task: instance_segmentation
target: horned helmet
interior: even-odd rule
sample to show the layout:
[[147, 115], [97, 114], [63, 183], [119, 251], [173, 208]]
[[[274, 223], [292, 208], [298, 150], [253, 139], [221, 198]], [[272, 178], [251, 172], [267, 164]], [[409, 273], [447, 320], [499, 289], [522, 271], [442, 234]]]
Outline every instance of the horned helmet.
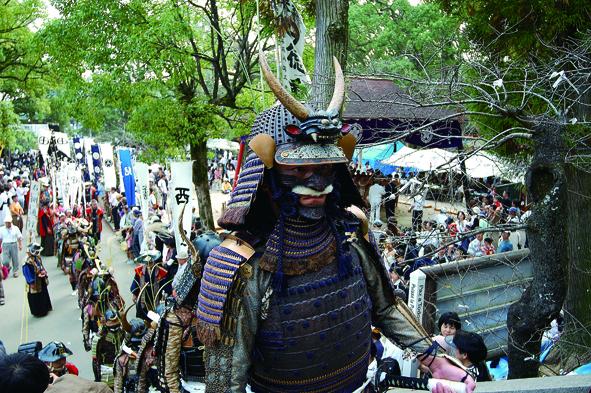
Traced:
[[247, 140], [250, 151], [240, 173], [236, 186], [232, 192], [226, 210], [218, 222], [220, 226], [226, 229], [236, 230], [246, 226], [250, 212], [257, 199], [267, 174], [278, 164], [298, 166], [332, 164], [341, 188], [341, 201], [344, 208], [350, 205], [363, 205], [362, 199], [349, 174], [347, 164], [352, 157], [357, 140], [355, 136], [351, 134], [349, 125], [343, 123], [340, 114], [345, 98], [345, 79], [338, 60], [334, 57], [335, 85], [332, 98], [326, 109], [318, 110], [294, 98], [281, 84], [271, 71], [263, 53], [259, 52], [259, 59], [263, 76], [279, 103], [264, 111], [257, 116]]

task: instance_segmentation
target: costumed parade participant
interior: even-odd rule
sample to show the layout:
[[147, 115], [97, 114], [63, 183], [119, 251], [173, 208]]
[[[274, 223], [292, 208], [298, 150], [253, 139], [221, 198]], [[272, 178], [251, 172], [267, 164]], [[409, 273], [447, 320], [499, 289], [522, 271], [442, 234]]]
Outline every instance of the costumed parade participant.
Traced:
[[97, 243], [100, 239], [101, 234], [102, 230], [102, 220], [104, 213], [102, 209], [98, 205], [97, 200], [93, 199], [90, 204], [90, 206], [85, 211], [87, 219], [91, 224], [91, 235]]
[[42, 248], [39, 244], [32, 243], [28, 246], [27, 253], [27, 258], [25, 263], [22, 268], [24, 277], [26, 281], [27, 298], [31, 314], [37, 317], [42, 317], [52, 310], [52, 305], [47, 288], [48, 282], [47, 272], [44, 267], [40, 255]]
[[[64, 238], [64, 232], [68, 233], [67, 232], [67, 228], [66, 219], [65, 213], [62, 212], [58, 214], [58, 218], [54, 224], [54, 235], [56, 239], [56, 253], [57, 267], [61, 269], [62, 265], [62, 258]], [[63, 273], [67, 274], [66, 272]]]
[[117, 312], [112, 309], [107, 309], [101, 319], [101, 326], [98, 333], [92, 338], [92, 360], [93, 370], [96, 382], [105, 382], [109, 387], [113, 387], [114, 382], [113, 369], [115, 359], [124, 338], [125, 333], [122, 329]]
[[73, 290], [75, 290], [77, 278], [72, 269], [72, 262], [76, 253], [79, 251], [79, 235], [78, 230], [74, 222], [70, 220], [71, 221], [66, 222], [66, 227], [61, 232], [61, 249], [59, 253], [59, 265], [64, 272], [64, 273], [69, 275], [69, 281]]
[[[364, 216], [350, 213], [346, 208], [363, 203], [347, 169], [356, 141], [338, 117], [344, 100], [345, 81], [339, 65], [335, 60], [336, 77], [334, 95], [326, 111], [315, 111], [294, 99], [273, 75], [261, 53], [261, 68], [269, 85], [281, 103], [260, 114], [255, 121], [248, 144], [254, 153], [248, 156], [225, 212], [218, 222], [222, 228], [235, 231], [211, 252], [204, 267], [198, 304], [198, 337], [205, 347], [207, 392], [245, 392], [247, 383], [254, 392], [353, 392], [365, 383], [370, 357], [371, 325], [378, 327], [385, 336], [402, 348], [411, 351], [429, 367], [434, 377], [458, 381], [465, 380], [468, 392], [473, 390], [475, 383], [465, 370], [443, 357], [436, 356], [437, 347], [403, 302], [395, 296]], [[439, 383], [435, 392], [453, 392], [452, 388]]]
[[81, 292], [81, 298], [79, 302], [82, 314], [82, 328], [84, 348], [88, 351], [92, 348], [92, 333], [98, 333], [99, 329], [99, 322], [104, 316], [107, 310], [119, 310], [123, 309], [125, 305], [124, 301], [120, 295], [117, 284], [113, 278], [111, 271], [103, 269], [100, 261], [97, 257], [93, 262], [96, 266], [80, 276], [87, 276], [88, 285], [82, 285], [82, 280], [80, 286], [85, 289]]
[[121, 317], [122, 328], [125, 334], [124, 341], [116, 357], [113, 370], [114, 378], [114, 384], [113, 389], [114, 393], [120, 393], [134, 391], [137, 384], [138, 376], [138, 352], [144, 336], [148, 330], [149, 326], [147, 322], [138, 318], [134, 318], [128, 323], [127, 316], [128, 308]]
[[[193, 329], [195, 317], [193, 310], [198, 298], [202, 268], [202, 262], [214, 246], [220, 243], [213, 237], [210, 242], [197, 243], [197, 248], [187, 237], [182, 225], [183, 208], [180, 217], [178, 230], [184, 243], [188, 245], [191, 253], [191, 259], [185, 262], [183, 268], [174, 285], [173, 297], [163, 316], [160, 321], [155, 347], [155, 351], [158, 356], [157, 360], [159, 385], [162, 391], [169, 393], [181, 393], [181, 352], [185, 349], [185, 372], [192, 375], [182, 375], [185, 381], [192, 378], [203, 383], [205, 375], [201, 345], [193, 335]], [[186, 251], [182, 250], [178, 254], [185, 256]]]
[[56, 377], [60, 377], [66, 374], [79, 375], [78, 369], [74, 364], [67, 362], [67, 357], [73, 354], [62, 342], [54, 341], [46, 345], [39, 353], [38, 358], [46, 364], [49, 370], [50, 374], [54, 374]]
[[43, 247], [42, 256], [54, 256], [54, 244], [55, 240], [53, 231], [54, 223], [53, 216], [53, 212], [49, 205], [49, 200], [42, 203], [41, 208], [38, 215], [39, 229], [39, 233], [41, 238], [41, 246]]
[[167, 275], [167, 271], [161, 266], [161, 253], [155, 250], [150, 250], [136, 259], [136, 262], [142, 263], [134, 269], [135, 276], [130, 288], [130, 292], [132, 293], [134, 302], [136, 302], [136, 316], [141, 319], [148, 320], [147, 315], [148, 310], [153, 310], [159, 302], [162, 295], [162, 288], [165, 284], [165, 279]]
[[159, 304], [154, 311], [150, 310], [148, 313], [149, 322], [136, 317], [130, 321], [127, 320], [127, 315], [129, 311], [135, 304], [125, 311], [121, 316], [121, 321], [122, 327], [125, 332], [125, 340], [116, 358], [114, 369], [114, 385], [113, 389], [114, 393], [132, 392], [139, 393], [147, 393], [150, 386], [158, 386], [157, 377], [157, 370], [153, 367], [156, 362], [156, 356], [154, 348], [154, 344], [159, 322], [164, 311], [164, 304]]

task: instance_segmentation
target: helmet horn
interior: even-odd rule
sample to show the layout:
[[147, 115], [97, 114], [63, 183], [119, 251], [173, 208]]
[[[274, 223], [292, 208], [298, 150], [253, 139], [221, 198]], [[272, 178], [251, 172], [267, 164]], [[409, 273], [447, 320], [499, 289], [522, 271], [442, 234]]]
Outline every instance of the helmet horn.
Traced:
[[301, 121], [305, 121], [309, 116], [309, 110], [300, 102], [293, 97], [281, 84], [271, 71], [267, 61], [261, 48], [259, 52], [259, 60], [261, 68], [261, 71], [269, 87], [273, 92], [276, 97], [285, 107], [291, 114]]
[[343, 72], [339, 62], [336, 57], [333, 56], [333, 60], [335, 72], [335, 82], [333, 95], [330, 103], [328, 107], [327, 112], [334, 112], [339, 113], [343, 105], [345, 97], [345, 81]]
[[128, 321], [127, 316], [128, 311], [135, 305], [135, 303], [130, 306], [122, 313], [120, 317], [121, 325], [122, 328], [125, 332], [130, 333], [131, 331], [131, 326]]

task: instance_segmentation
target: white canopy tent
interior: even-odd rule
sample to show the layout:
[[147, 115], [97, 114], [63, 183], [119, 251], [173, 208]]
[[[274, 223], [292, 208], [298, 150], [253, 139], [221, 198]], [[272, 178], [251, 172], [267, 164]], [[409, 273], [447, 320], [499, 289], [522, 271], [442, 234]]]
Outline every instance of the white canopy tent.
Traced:
[[388, 159], [382, 161], [382, 163], [389, 165], [414, 168], [421, 172], [434, 170], [443, 165], [454, 158], [455, 154], [442, 149], [415, 149], [405, 146], [388, 158]]
[[[394, 166], [415, 168], [420, 172], [435, 170], [443, 171], [450, 170], [457, 172], [461, 172], [460, 163], [458, 159], [459, 154], [441, 149], [415, 149], [405, 146], [381, 163]], [[503, 160], [487, 152], [482, 151], [472, 155], [468, 154], [469, 158], [465, 162], [467, 174], [473, 178], [498, 177], [515, 182], [523, 182], [523, 175], [515, 168]]]
[[231, 141], [224, 139], [218, 139], [214, 138], [212, 139], [208, 139], [206, 143], [207, 148], [210, 149], [217, 149], [231, 151], [238, 151], [240, 147], [240, 144], [236, 142]]

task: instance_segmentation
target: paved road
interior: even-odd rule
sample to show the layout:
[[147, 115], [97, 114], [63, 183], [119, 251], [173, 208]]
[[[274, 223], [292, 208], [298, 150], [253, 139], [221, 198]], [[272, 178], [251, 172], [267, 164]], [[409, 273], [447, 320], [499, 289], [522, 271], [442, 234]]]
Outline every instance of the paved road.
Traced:
[[[11, 277], [4, 281], [6, 300], [6, 305], [0, 307], [0, 338], [4, 343], [8, 352], [16, 352], [19, 343], [38, 340], [45, 344], [52, 340], [63, 341], [74, 354], [70, 359], [79, 369], [82, 377], [93, 379], [90, 353], [85, 352], [83, 347], [81, 330], [80, 311], [77, 306], [76, 297], [71, 295], [72, 291], [67, 278], [56, 266], [57, 262], [56, 257], [43, 257], [43, 261], [49, 275], [49, 292], [53, 307], [52, 311], [45, 317], [37, 318], [30, 315], [25, 294], [25, 282], [22, 274], [16, 279]], [[110, 227], [105, 223], [101, 240], [99, 254], [103, 261], [112, 263], [115, 270], [115, 276], [121, 292], [127, 304], [131, 304], [131, 296], [129, 288], [133, 278], [133, 266], [126, 264], [126, 256], [121, 250], [116, 237]], [[25, 256], [24, 251], [20, 255], [21, 266]]]

